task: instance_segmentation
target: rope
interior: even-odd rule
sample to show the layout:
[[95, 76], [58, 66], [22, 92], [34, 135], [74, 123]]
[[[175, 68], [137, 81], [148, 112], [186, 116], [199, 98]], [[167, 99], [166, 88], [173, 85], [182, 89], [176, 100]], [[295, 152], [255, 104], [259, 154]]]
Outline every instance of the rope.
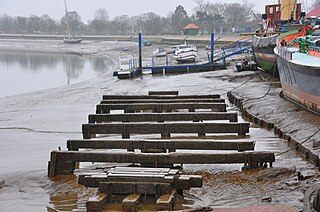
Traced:
[[284, 154], [290, 151], [295, 149], [299, 146], [305, 143], [306, 142], [318, 133], [320, 132], [320, 129], [318, 129], [318, 130], [307, 138], [302, 142], [293, 147], [292, 148], [285, 151], [281, 153], [275, 155], [276, 157]]
[[259, 97], [249, 98], [250, 99], [246, 99], [241, 103], [244, 103], [251, 100], [256, 100], [261, 99], [267, 96], [269, 93], [271, 89], [275, 79], [275, 75], [276, 69], [277, 65], [276, 67], [276, 62], [274, 62], [274, 68], [271, 82], [269, 87], [266, 93], [263, 95]]

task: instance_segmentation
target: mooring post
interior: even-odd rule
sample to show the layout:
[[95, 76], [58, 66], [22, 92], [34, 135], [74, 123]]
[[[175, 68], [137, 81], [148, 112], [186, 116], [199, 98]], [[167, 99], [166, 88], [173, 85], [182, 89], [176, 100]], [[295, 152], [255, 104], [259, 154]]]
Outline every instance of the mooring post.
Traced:
[[213, 64], [213, 60], [214, 54], [213, 56], [214, 52], [214, 34], [212, 31], [211, 36], [211, 58], [210, 63]]
[[142, 36], [140, 31], [139, 34], [138, 40], [139, 44], [139, 66], [137, 72], [138, 75], [142, 75]]

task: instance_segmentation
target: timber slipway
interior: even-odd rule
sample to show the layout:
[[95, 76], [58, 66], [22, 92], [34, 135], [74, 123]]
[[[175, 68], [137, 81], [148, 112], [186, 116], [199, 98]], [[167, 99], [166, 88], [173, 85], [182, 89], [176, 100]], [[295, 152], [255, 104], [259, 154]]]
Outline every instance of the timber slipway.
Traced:
[[[73, 211], [108, 211], [111, 204], [117, 203], [122, 211], [138, 211], [141, 204], [148, 202], [154, 205], [153, 210], [177, 210], [183, 199], [184, 190], [202, 187], [203, 181], [202, 175], [183, 174], [183, 164], [244, 164], [242, 169], [250, 169], [271, 167], [276, 158], [273, 152], [254, 151], [255, 141], [219, 140], [213, 140], [205, 137], [214, 134], [223, 134], [237, 136], [239, 139], [249, 133], [249, 122], [238, 122], [238, 114], [234, 112], [226, 112], [226, 103], [218, 94], [202, 95], [179, 95], [177, 91], [150, 91], [148, 95], [103, 95], [101, 102], [96, 107], [96, 113], [88, 115], [88, 123], [82, 125], [83, 139], [71, 139], [67, 141], [67, 150], [52, 151], [48, 167], [48, 176], [52, 178], [59, 176], [72, 175], [76, 174], [78, 178], [78, 183], [87, 187], [97, 188], [97, 194], [88, 199], [85, 203], [79, 203]], [[79, 164], [84, 162], [101, 163], [114, 163], [118, 165], [88, 172], [81, 171]], [[172, 134], [188, 135], [197, 133], [198, 139], [171, 139]], [[132, 134], [137, 135], [150, 135], [159, 134], [161, 138], [145, 139], [131, 139]], [[216, 153], [217, 149], [227, 151], [229, 153]], [[124, 112], [117, 115], [111, 112], [115, 110]], [[199, 150], [205, 150], [209, 153], [199, 153]], [[115, 136], [120, 134], [122, 139]], [[105, 135], [109, 135], [107, 140]], [[179, 150], [189, 150], [185, 152]]]

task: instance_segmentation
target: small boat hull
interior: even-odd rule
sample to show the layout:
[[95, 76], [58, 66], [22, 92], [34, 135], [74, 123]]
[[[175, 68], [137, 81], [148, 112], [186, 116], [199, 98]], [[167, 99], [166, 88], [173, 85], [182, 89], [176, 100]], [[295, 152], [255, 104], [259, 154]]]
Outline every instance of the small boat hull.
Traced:
[[64, 43], [71, 44], [75, 44], [83, 42], [82, 41], [82, 39], [78, 38], [64, 38], [63, 42], [64, 40]]
[[197, 58], [197, 52], [195, 51], [190, 51], [188, 52], [183, 52], [178, 54], [174, 54], [173, 57], [176, 61], [180, 63], [195, 62]]
[[278, 71], [276, 63], [276, 56], [274, 52], [274, 49], [276, 45], [276, 41], [277, 35], [270, 35], [272, 36], [265, 37], [253, 36], [252, 48], [252, 52], [256, 63], [258, 67], [267, 72], [271, 74], [275, 72], [275, 76], [278, 76]]

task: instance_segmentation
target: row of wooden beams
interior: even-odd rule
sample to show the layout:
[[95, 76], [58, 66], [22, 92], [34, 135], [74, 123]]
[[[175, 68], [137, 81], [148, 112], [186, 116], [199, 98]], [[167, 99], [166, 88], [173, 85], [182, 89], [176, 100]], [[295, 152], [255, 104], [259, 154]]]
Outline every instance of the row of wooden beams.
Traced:
[[218, 94], [213, 94], [209, 95], [171, 95], [173, 96], [169, 95], [103, 95], [103, 100], [110, 99], [187, 99], [194, 98], [192, 99], [201, 98], [220, 98], [220, 95]]
[[167, 134], [174, 133], [196, 133], [200, 134], [211, 133], [236, 133], [240, 135], [244, 135], [249, 132], [249, 123], [202, 123], [197, 122], [193, 123], [130, 123], [116, 124], [112, 123], [92, 124], [83, 124], [82, 127], [83, 139], [91, 139], [92, 135], [101, 134], [122, 134], [124, 138], [129, 138], [130, 134], [161, 134], [163, 138], [170, 135]]
[[77, 151], [80, 149], [127, 149], [132, 151], [136, 149], [144, 150], [145, 149], [175, 149], [198, 150], [235, 150], [239, 151], [254, 150], [255, 142], [251, 141], [225, 141], [209, 140], [191, 139], [177, 140], [179, 139], [171, 140], [145, 140], [141, 139], [139, 140], [123, 139], [113, 140], [91, 139], [85, 139], [79, 140], [71, 139], [67, 141], [67, 147], [69, 151]]
[[49, 162], [48, 174], [50, 178], [57, 175], [72, 175], [75, 168], [75, 162], [102, 162], [125, 163], [136, 163], [149, 164], [155, 167], [158, 167], [167, 164], [226, 164], [243, 163], [248, 164], [249, 168], [258, 164], [265, 163], [271, 163], [275, 161], [274, 153], [266, 152], [252, 152], [230, 153], [211, 154], [197, 153], [162, 153], [158, 154], [138, 153], [129, 152], [123, 153], [104, 152], [70, 151], [51, 151], [51, 158]]
[[133, 103], [188, 103], [186, 102], [193, 103], [205, 102], [218, 103], [225, 103], [225, 101], [224, 99], [216, 98], [205, 98], [201, 99], [113, 99], [103, 100], [99, 103], [102, 104], [114, 104]]
[[90, 123], [114, 122], [153, 122], [176, 121], [192, 121], [197, 122], [197, 121], [220, 120], [227, 120], [231, 122], [238, 122], [238, 116], [236, 112], [197, 112], [189, 112], [185, 113], [181, 112], [179, 113], [135, 113], [113, 114], [89, 114], [88, 118]]
[[152, 110], [155, 112], [169, 111], [181, 109], [188, 109], [189, 112], [193, 112], [198, 109], [209, 109], [216, 112], [226, 112], [226, 104], [222, 103], [135, 103], [129, 104], [98, 104], [96, 107], [96, 114], [110, 113], [111, 110], [124, 110], [125, 113], [131, 113], [136, 111], [147, 110]]

